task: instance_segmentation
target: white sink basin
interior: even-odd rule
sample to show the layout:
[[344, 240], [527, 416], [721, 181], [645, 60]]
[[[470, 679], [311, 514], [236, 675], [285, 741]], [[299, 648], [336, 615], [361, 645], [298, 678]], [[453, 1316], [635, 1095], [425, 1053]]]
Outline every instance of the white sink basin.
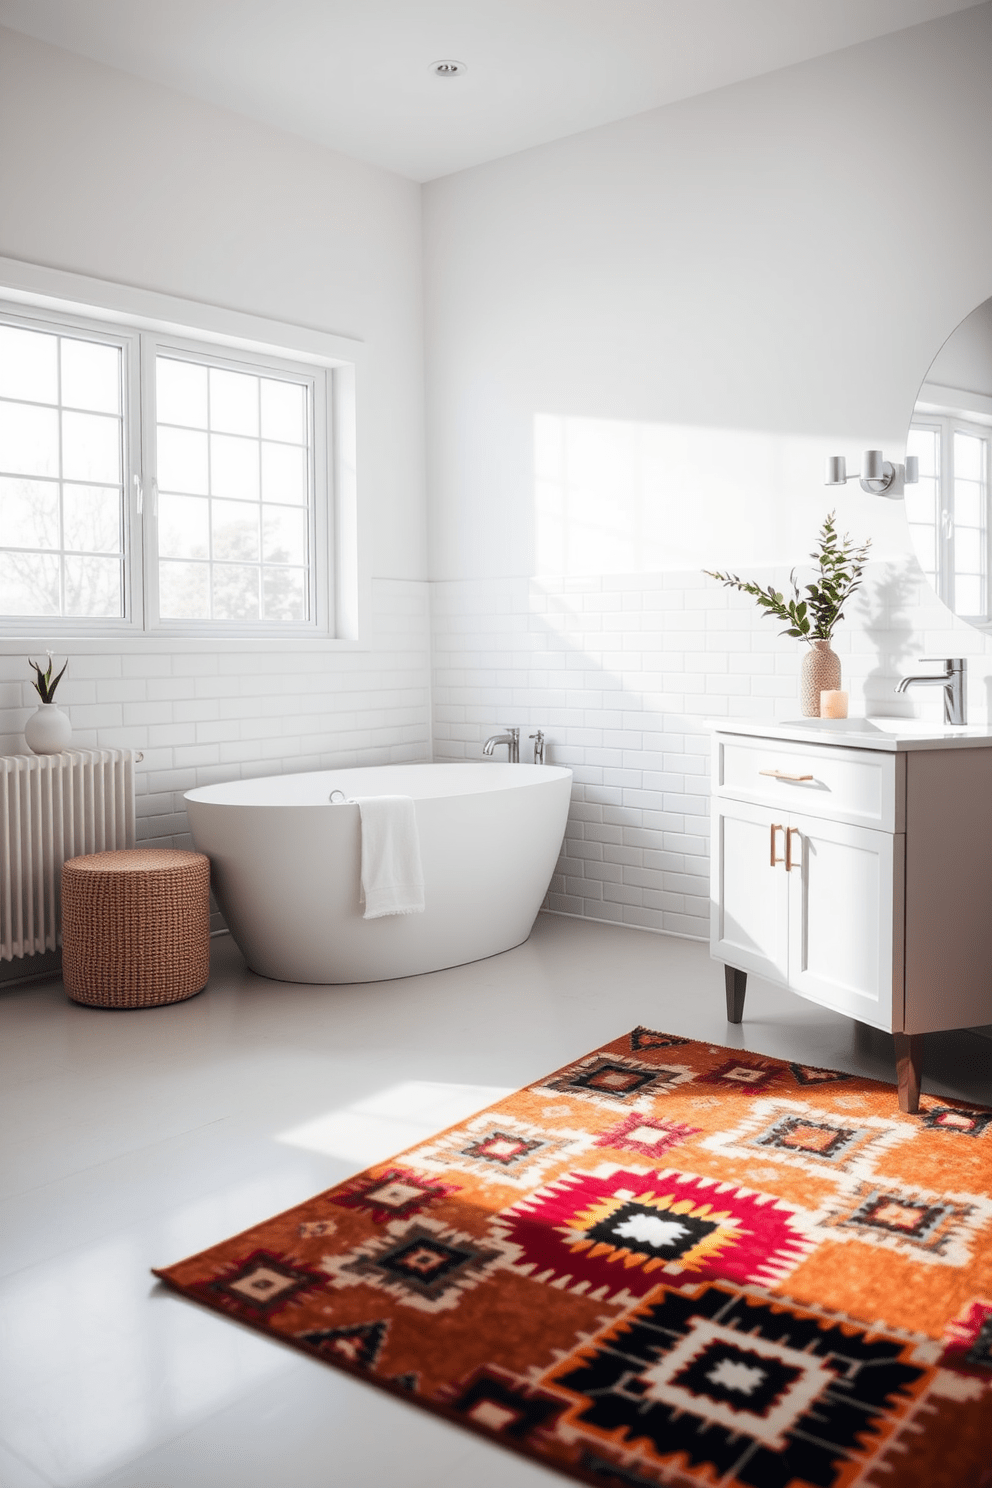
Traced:
[[916, 718], [890, 717], [833, 719], [827, 718], [805, 718], [785, 721], [783, 727], [808, 729], [816, 732], [869, 734], [879, 732], [892, 736], [915, 738], [933, 738], [977, 736], [989, 733], [987, 725], [950, 725]]

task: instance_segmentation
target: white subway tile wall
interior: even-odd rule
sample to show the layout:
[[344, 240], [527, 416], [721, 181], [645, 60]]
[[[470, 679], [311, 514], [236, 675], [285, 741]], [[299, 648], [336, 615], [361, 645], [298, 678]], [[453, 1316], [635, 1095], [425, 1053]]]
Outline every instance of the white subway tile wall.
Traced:
[[[552, 911], [692, 937], [708, 936], [710, 717], [798, 717], [801, 644], [790, 640], [748, 600], [696, 572], [569, 579], [514, 578], [453, 582], [375, 581], [372, 648], [334, 654], [291, 645], [285, 652], [199, 652], [74, 654], [57, 698], [71, 715], [74, 742], [83, 747], [119, 745], [144, 751], [137, 773], [138, 838], [162, 846], [190, 846], [182, 793], [196, 786], [264, 774], [396, 761], [481, 759], [485, 737], [515, 723], [523, 732], [521, 759], [531, 759], [530, 732], [545, 730], [548, 762], [568, 765], [576, 775], [567, 835], [545, 907]], [[893, 685], [925, 655], [969, 657], [969, 720], [984, 721], [989, 714], [992, 644], [949, 614], [908, 562], [874, 565], [835, 638], [853, 713], [941, 716], [938, 689], [895, 696]], [[0, 655], [0, 753], [24, 753], [23, 726], [35, 704], [24, 653]], [[789, 573], [770, 569], [755, 576], [784, 589]]]
[[[480, 759], [483, 739], [505, 726], [522, 726], [522, 760], [532, 758], [526, 735], [541, 727], [547, 736], [547, 762], [569, 766], [576, 777], [566, 839], [545, 907], [553, 911], [699, 938], [709, 937], [709, 717], [798, 717], [801, 644], [780, 635], [781, 623], [765, 618], [752, 601], [695, 572], [575, 579], [511, 579], [438, 583], [433, 586], [435, 759]], [[992, 650], [977, 632], [953, 619], [908, 562], [871, 565], [864, 587], [834, 636], [853, 713], [940, 716], [940, 694], [935, 688], [898, 698], [893, 685], [925, 655], [971, 656], [970, 720], [987, 717], [985, 673], [992, 669]], [[785, 589], [788, 570], [769, 569], [754, 576]]]
[[[374, 584], [371, 650], [333, 652], [289, 644], [285, 651], [215, 651], [205, 638], [202, 651], [74, 653], [70, 640], [55, 652], [71, 662], [56, 697], [70, 716], [77, 747], [132, 747], [145, 755], [136, 768], [137, 840], [164, 847], [191, 847], [182, 793], [199, 786], [251, 776], [431, 758], [429, 596], [426, 582], [377, 580]], [[0, 754], [25, 753], [23, 726], [37, 703], [24, 653], [0, 655]]]

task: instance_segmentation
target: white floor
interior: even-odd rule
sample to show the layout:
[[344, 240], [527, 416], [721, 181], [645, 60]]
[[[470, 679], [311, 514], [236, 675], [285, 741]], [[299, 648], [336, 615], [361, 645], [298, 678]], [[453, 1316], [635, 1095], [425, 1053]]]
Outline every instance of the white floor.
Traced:
[[[564, 1480], [164, 1291], [149, 1273], [294, 1203], [639, 1024], [892, 1079], [891, 1039], [753, 980], [742, 1027], [724, 1021], [723, 975], [701, 944], [545, 915], [527, 944], [492, 960], [404, 981], [336, 988], [270, 983], [247, 972], [231, 939], [216, 939], [209, 990], [189, 1003], [141, 1012], [109, 1012], [70, 1005], [57, 981], [7, 989], [0, 997], [0, 1119], [3, 1141], [0, 1222], [0, 1485], [4, 1488], [92, 1485], [138, 1488], [546, 1488]], [[992, 1042], [960, 1032], [928, 1039], [926, 1089], [992, 1102]]]

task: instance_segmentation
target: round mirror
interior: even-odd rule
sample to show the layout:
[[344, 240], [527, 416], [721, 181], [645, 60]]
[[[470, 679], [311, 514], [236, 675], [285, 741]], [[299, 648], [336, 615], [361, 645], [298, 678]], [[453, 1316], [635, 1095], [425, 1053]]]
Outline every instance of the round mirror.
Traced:
[[918, 560], [936, 593], [957, 616], [986, 631], [992, 631], [992, 521], [990, 479], [992, 472], [992, 297], [971, 313], [947, 339], [931, 366], [916, 403], [906, 453], [918, 459], [918, 481], [905, 487], [906, 512]]

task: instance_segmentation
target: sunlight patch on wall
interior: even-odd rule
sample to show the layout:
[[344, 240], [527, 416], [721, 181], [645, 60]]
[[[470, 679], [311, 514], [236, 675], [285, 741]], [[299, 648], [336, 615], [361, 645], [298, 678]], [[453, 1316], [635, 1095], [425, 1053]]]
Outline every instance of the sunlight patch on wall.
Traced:
[[861, 493], [827, 491], [821, 483], [824, 458], [834, 445], [844, 449], [851, 440], [744, 430], [541, 414], [534, 415], [535, 573], [567, 575], [656, 572], [802, 563], [825, 512], [836, 506], [839, 521], [855, 530], [888, 531], [902, 503], [866, 502]]

